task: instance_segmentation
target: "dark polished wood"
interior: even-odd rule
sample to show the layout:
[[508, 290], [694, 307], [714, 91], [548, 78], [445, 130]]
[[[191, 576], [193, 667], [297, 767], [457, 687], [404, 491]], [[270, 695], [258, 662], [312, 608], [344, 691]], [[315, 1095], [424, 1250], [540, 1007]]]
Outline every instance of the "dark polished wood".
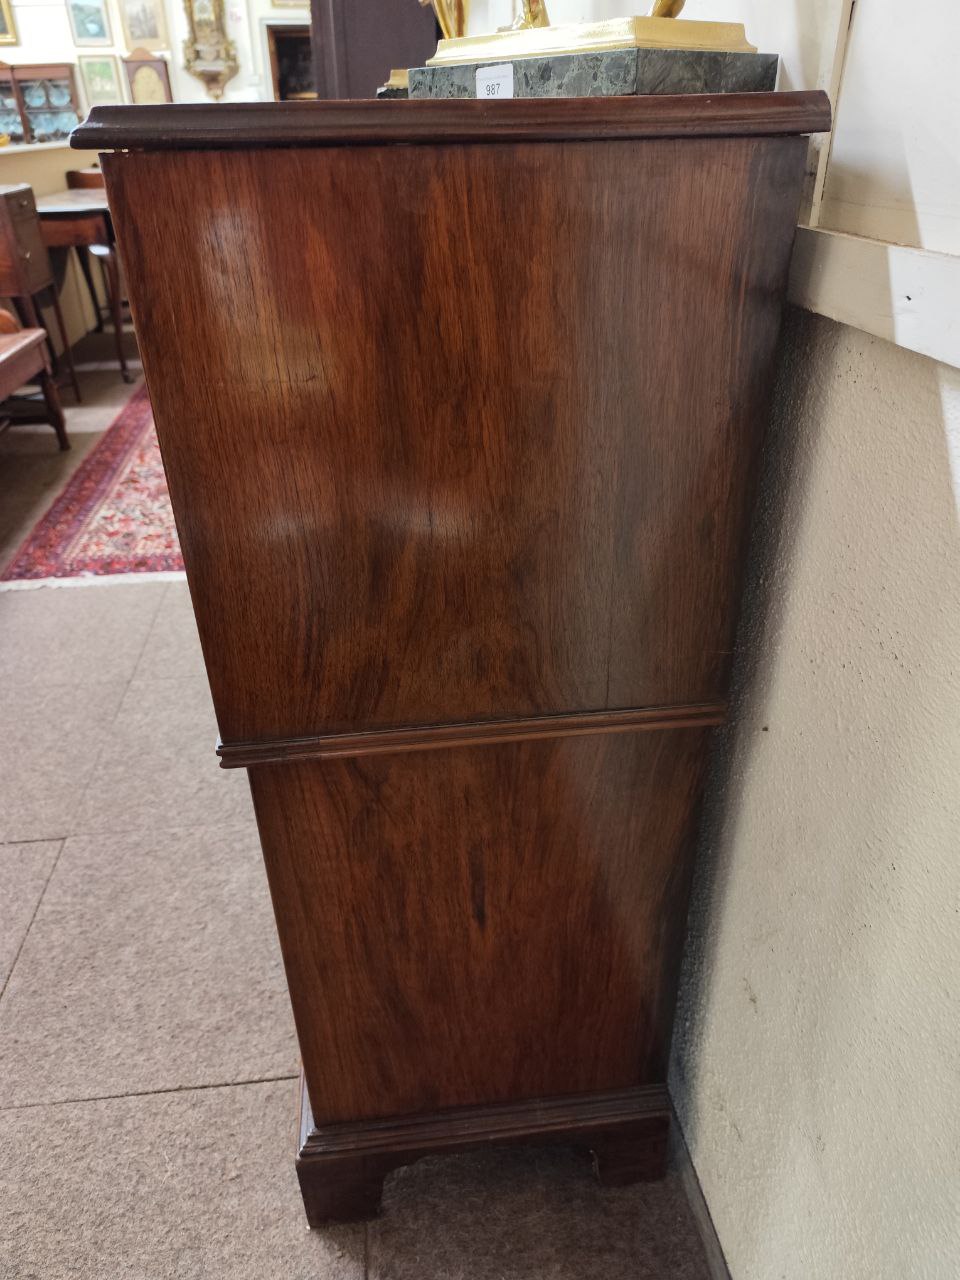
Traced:
[[68, 190], [101, 190], [105, 187], [102, 171], [98, 166], [89, 166], [85, 168], [69, 170], [64, 173]]
[[662, 1085], [607, 1092], [457, 1108], [414, 1116], [316, 1126], [303, 1078], [301, 1082], [301, 1116], [297, 1169], [310, 1226], [371, 1216], [378, 1210], [385, 1176], [395, 1168], [430, 1154], [445, 1154], [516, 1142], [528, 1145], [562, 1142], [591, 1152], [600, 1182], [607, 1186], [660, 1178], [664, 1174], [672, 1112], [666, 1088]]
[[815, 132], [829, 128], [830, 102], [823, 91], [606, 98], [482, 100], [417, 100], [283, 103], [175, 104], [167, 106], [96, 106], [71, 136], [71, 146], [80, 149], [121, 148], [182, 151], [187, 136], [190, 148], [243, 149], [264, 146], [360, 146], [396, 142], [533, 142], [671, 137], [755, 137]]
[[[594, 1120], [589, 1143], [606, 1182], [649, 1176], [662, 1167], [668, 1112], [662, 1101], [708, 735], [725, 708], [751, 497], [806, 151], [798, 131], [826, 123], [823, 95], [754, 95], [705, 98], [452, 103], [271, 106], [215, 118], [204, 107], [96, 112], [80, 141], [126, 148], [103, 163], [220, 730], [222, 762], [248, 768], [313, 1114], [299, 1169], [311, 1222], [372, 1212], [389, 1168], [457, 1141], [526, 1140], [555, 1103], [574, 1097], [588, 1111], [613, 1092], [657, 1091], [659, 1111]], [[574, 1121], [549, 1133], [576, 1139]]]
[[296, 759], [332, 759], [529, 740], [702, 726], [715, 726], [724, 722], [726, 707], [720, 703], [712, 704], [602, 712], [428, 726], [415, 728], [291, 739], [245, 744], [218, 744], [218, 750], [223, 768], [245, 767], [254, 764]]
[[322, 1123], [656, 1083], [664, 1080], [699, 787], [708, 729], [691, 729], [461, 748], [431, 753], [252, 766], [250, 778], [314, 1117]]
[[354, 0], [311, 0], [311, 36], [315, 82], [320, 97], [330, 99], [353, 99], [372, 98], [389, 76], [391, 69], [422, 65], [437, 49], [437, 28], [432, 9], [414, 4], [399, 4], [394, 0], [364, 0], [361, 5]]
[[61, 248], [85, 246], [103, 242], [109, 238], [109, 229], [106, 216], [100, 213], [79, 213], [54, 216], [48, 214], [42, 224], [43, 242], [50, 248]]
[[[230, 744], [468, 721], [722, 701], [726, 687], [752, 473], [805, 152], [803, 139], [747, 138], [462, 147], [275, 150], [266, 166], [260, 152], [115, 154], [104, 159], [113, 209], [143, 209], [117, 227], [223, 742]], [[236, 297], [255, 298], [250, 325], [237, 325]], [[250, 228], [268, 226], [271, 240], [250, 254]], [[178, 244], [178, 271], [167, 269], [166, 245]], [[190, 345], [169, 340], [180, 327], [199, 336]], [[145, 185], [166, 193], [144, 208]], [[182, 278], [205, 282], [183, 297]], [[244, 513], [242, 524], [226, 527], [227, 513]]]

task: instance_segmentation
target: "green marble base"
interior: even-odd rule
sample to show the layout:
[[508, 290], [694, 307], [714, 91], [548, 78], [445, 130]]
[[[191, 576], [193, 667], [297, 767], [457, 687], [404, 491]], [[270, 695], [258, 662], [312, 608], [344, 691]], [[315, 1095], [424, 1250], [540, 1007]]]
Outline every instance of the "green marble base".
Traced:
[[[771, 91], [775, 88], [779, 57], [773, 54], [670, 49], [636, 48], [611, 51], [514, 60], [514, 97], [571, 97]], [[476, 72], [481, 63], [455, 66], [411, 68], [409, 72], [409, 98], [476, 98]]]

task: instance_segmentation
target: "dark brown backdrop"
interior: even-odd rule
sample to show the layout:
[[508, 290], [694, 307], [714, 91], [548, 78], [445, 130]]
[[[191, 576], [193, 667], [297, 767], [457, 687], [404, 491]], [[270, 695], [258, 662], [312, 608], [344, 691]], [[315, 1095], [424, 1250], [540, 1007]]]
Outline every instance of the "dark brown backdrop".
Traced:
[[437, 30], [432, 8], [422, 6], [415, 0], [312, 0], [312, 40], [314, 68], [318, 94], [323, 98], [362, 98], [375, 96], [377, 88], [385, 82], [393, 67], [421, 66], [436, 49]]

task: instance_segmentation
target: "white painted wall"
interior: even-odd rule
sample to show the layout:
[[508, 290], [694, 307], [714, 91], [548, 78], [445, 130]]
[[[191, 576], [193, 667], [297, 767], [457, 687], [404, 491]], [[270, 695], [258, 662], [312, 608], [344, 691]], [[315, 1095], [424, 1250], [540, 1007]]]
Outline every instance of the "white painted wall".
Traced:
[[832, 229], [955, 255], [960, 254], [960, 82], [956, 72], [956, 52], [960, 42], [960, 9], [953, 0], [927, 0], [915, 8], [890, 0], [874, 0], [856, 5], [849, 35], [842, 85], [820, 223]]
[[[78, 54], [114, 54], [119, 58], [127, 53], [116, 0], [108, 0], [114, 44], [109, 47], [79, 49], [74, 45], [63, 0], [13, 0], [13, 9], [20, 39], [16, 46], [0, 46], [0, 60], [16, 64], [49, 61], [75, 62]], [[240, 71], [227, 85], [224, 101], [269, 100], [272, 96], [269, 62], [263, 30], [263, 22], [309, 24], [309, 0], [298, 7], [276, 7], [268, 0], [227, 0], [227, 29], [237, 48]], [[161, 53], [169, 62], [173, 96], [176, 101], [209, 101], [203, 84], [183, 70], [183, 43], [187, 34], [187, 23], [183, 5], [177, 0], [164, 0], [171, 48]]]
[[[236, 43], [240, 71], [227, 85], [223, 102], [272, 100], [273, 95], [269, 62], [263, 26], [264, 22], [306, 25], [310, 22], [309, 0], [300, 8], [273, 6], [269, 0], [226, 0], [227, 32]], [[166, 0], [174, 50], [172, 84], [176, 101], [210, 101], [202, 83], [182, 69], [182, 47], [187, 35], [187, 22], [183, 6], [174, 0]]]
[[734, 1280], [955, 1280], [960, 1269], [960, 628], [960, 372], [826, 319], [796, 311], [788, 327], [745, 624], [736, 721], [721, 743], [704, 833], [671, 1078], [674, 1098]]

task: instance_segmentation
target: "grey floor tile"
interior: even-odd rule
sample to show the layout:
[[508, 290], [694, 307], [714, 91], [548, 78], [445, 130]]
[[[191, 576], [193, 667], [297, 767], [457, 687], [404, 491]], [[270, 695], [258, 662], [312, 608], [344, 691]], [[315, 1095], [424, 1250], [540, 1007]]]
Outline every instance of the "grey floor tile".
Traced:
[[159, 581], [115, 586], [93, 585], [86, 587], [8, 591], [0, 593], [0, 684], [100, 683], [105, 680], [130, 681], [168, 585]]
[[17, 427], [0, 435], [0, 492], [4, 495], [0, 507], [0, 572], [13, 559], [22, 544], [77, 468], [101, 438], [102, 430], [85, 432], [72, 431], [68, 412], [67, 425], [72, 447], [69, 451], [60, 452], [53, 429]]
[[112, 722], [121, 704], [125, 686], [120, 680], [98, 683], [43, 685], [0, 684], [0, 738], [3, 760], [0, 769], [0, 843], [60, 838], [69, 833], [83, 790], [110, 735]]
[[161, 605], [155, 617], [135, 673], [137, 679], [175, 679], [194, 678], [205, 679], [206, 675], [189, 591], [185, 582], [172, 582], [167, 584]]
[[294, 1171], [295, 1083], [270, 1084], [0, 1112], [0, 1275], [15, 1280], [361, 1280], [364, 1274], [363, 1227], [352, 1226], [311, 1233], [306, 1229]]
[[388, 1179], [382, 1216], [369, 1226], [369, 1280], [628, 1280], [709, 1280], [706, 1262], [695, 1223], [676, 1173], [659, 1183], [607, 1190], [596, 1185], [587, 1159], [566, 1148], [505, 1149], [456, 1157], [433, 1158], [396, 1172]]
[[135, 680], [127, 689], [107, 745], [82, 799], [72, 831], [79, 833], [228, 824], [254, 820], [245, 770], [220, 770], [215, 753], [217, 730], [206, 679], [196, 678], [179, 680]]
[[296, 1073], [298, 1060], [293, 1024], [256, 830], [247, 826], [74, 838], [67, 840], [0, 1004], [0, 1107], [203, 1085], [213, 1085]]
[[61, 845], [60, 841], [11, 845], [0, 845], [0, 993], [4, 988], [15, 958], [24, 939]]

